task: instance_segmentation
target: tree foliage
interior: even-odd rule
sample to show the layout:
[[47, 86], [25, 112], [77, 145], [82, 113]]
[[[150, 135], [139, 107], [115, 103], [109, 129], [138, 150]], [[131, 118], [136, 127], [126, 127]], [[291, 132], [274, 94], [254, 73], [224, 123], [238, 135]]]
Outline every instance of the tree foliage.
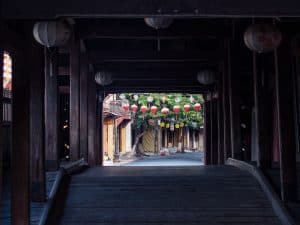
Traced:
[[[196, 129], [200, 128], [203, 124], [203, 96], [200, 94], [165, 93], [145, 93], [141, 94], [131, 93], [124, 94], [129, 102], [130, 106], [134, 104], [138, 106], [138, 109], [137, 113], [132, 115], [134, 119], [134, 124], [136, 128], [147, 128], [154, 125], [148, 122], [152, 120], [159, 119], [163, 123], [169, 123], [180, 124], [191, 128]], [[201, 103], [201, 108], [199, 112], [194, 111], [193, 105], [197, 103]], [[151, 106], [157, 106], [158, 110], [156, 115], [153, 115], [150, 110]], [[176, 105], [180, 106], [180, 112], [176, 115], [173, 111], [173, 107]], [[161, 109], [166, 106], [169, 110], [169, 114], [165, 115], [161, 113]], [[147, 106], [148, 110], [144, 115], [140, 110], [141, 106]], [[184, 105], [190, 105], [190, 112], [184, 112]], [[148, 102], [148, 98], [150, 96], [153, 98], [153, 102]], [[139, 96], [136, 102], [133, 95]], [[161, 99], [165, 96], [165, 102]], [[190, 100], [192, 95], [193, 101]]]

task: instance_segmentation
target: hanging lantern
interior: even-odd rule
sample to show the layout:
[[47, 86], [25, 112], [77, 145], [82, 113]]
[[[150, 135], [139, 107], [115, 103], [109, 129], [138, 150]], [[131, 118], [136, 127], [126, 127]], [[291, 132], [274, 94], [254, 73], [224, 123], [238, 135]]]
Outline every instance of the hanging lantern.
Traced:
[[163, 109], [162, 107], [161, 113], [165, 115], [169, 113], [169, 109], [165, 107]]
[[244, 40], [245, 44], [250, 50], [261, 53], [273, 51], [275, 49], [280, 45], [282, 39], [282, 35], [278, 28], [273, 24], [253, 24], [248, 27], [244, 34]]
[[165, 126], [167, 127], [165, 128], [170, 128], [170, 124], [168, 123], [167, 122]]
[[122, 106], [125, 112], [128, 112], [129, 108], [129, 105], [127, 104], [125, 104]]
[[166, 101], [166, 97], [165, 96], [161, 97], [162, 104], [163, 103], [167, 102]]
[[185, 112], [189, 112], [190, 110], [190, 105], [184, 105], [184, 110]]
[[202, 106], [198, 103], [197, 102], [194, 106], [194, 110], [197, 112], [200, 111], [201, 107]]
[[179, 124], [181, 128], [184, 127], [184, 123], [182, 122]]
[[152, 106], [150, 109], [152, 114], [155, 115], [156, 115], [158, 108], [156, 106]]
[[215, 73], [213, 71], [209, 70], [202, 70], [204, 71], [199, 71], [197, 75], [197, 79], [200, 84], [207, 85], [213, 84], [215, 81]]
[[177, 123], [175, 126], [176, 129], [179, 129], [180, 126], [181, 125]]
[[113, 81], [112, 74], [108, 72], [104, 71], [100, 71], [95, 74], [95, 79], [96, 83], [97, 83], [102, 86], [106, 86], [111, 84]]
[[163, 122], [161, 122], [160, 125], [161, 127], [165, 127], [165, 123]]
[[141, 106], [140, 110], [144, 115], [148, 110], [147, 106]]
[[72, 29], [70, 25], [68, 23], [60, 21], [47, 21], [43, 22], [36, 22], [33, 28], [33, 35], [36, 41], [42, 45], [43, 45], [49, 48], [50, 47], [59, 47], [67, 44], [70, 39], [72, 33]]
[[134, 104], [132, 106], [131, 104], [131, 109], [133, 113], [136, 113], [138, 109], [138, 106]]
[[180, 112], [180, 106], [176, 105], [173, 107], [173, 110], [176, 115], [177, 114]]
[[172, 18], [160, 17], [147, 17], [145, 18], [144, 19], [145, 23], [149, 26], [153, 28], [158, 30], [159, 29], [163, 29], [168, 27], [173, 23], [173, 19]]

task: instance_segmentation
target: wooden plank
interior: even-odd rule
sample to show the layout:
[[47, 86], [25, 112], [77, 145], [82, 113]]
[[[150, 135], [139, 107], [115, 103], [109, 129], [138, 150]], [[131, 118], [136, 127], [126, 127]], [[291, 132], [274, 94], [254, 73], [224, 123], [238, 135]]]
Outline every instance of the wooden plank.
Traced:
[[256, 0], [243, 2], [236, 0], [215, 0], [213, 6], [210, 2], [194, 0], [184, 1], [174, 1], [170, 0], [166, 1], [158, 0], [160, 1], [138, 0], [129, 0], [125, 2], [121, 0], [113, 0], [108, 2], [104, 2], [95, 0], [89, 0], [85, 2], [67, 0], [62, 2], [57, 0], [49, 2], [29, 0], [25, 3], [17, 0], [3, 0], [1, 13], [4, 18], [19, 18], [34, 19], [38, 18], [45, 19], [52, 19], [65, 16], [72, 17], [109, 17], [113, 18], [117, 17], [142, 18], [146, 16], [160, 16], [185, 17], [201, 17], [206, 16], [214, 17], [218, 16], [227, 17], [254, 17], [252, 16], [269, 17], [300, 16], [299, 2], [295, 0], [288, 0], [284, 1], [276, 0], [270, 6], [270, 1], [266, 0]]
[[279, 49], [275, 51], [274, 57], [275, 63], [275, 76], [276, 98], [277, 118], [278, 126], [280, 158], [280, 167], [281, 189], [281, 199], [286, 202], [291, 201], [296, 201], [297, 197], [297, 189], [296, 156], [295, 158], [296, 151], [295, 132], [294, 97], [292, 71], [292, 62], [290, 41], [288, 39], [284, 39]]
[[70, 140], [70, 160], [74, 161], [78, 160], [80, 156], [80, 133], [79, 135], [80, 127], [80, 97], [79, 93], [80, 87], [80, 43], [76, 36], [70, 45]]
[[44, 95], [45, 107], [45, 147], [46, 169], [48, 171], [57, 171], [59, 163], [58, 142], [58, 95], [57, 72], [57, 68], [58, 60], [56, 51], [51, 53], [46, 48], [44, 53], [45, 57], [45, 91]]
[[29, 71], [30, 81], [30, 162], [30, 166], [31, 190], [30, 194], [32, 201], [41, 202], [46, 200], [45, 162], [44, 129], [44, 100], [43, 96], [44, 92], [44, 64], [43, 60], [44, 52], [42, 46], [37, 43], [33, 38], [31, 32], [28, 36], [27, 44], [28, 48], [26, 54], [26, 58], [30, 59], [26, 66]]
[[82, 55], [80, 58], [80, 66], [81, 64], [80, 71], [80, 158], [84, 158], [86, 161], [88, 157], [88, 122], [87, 124], [88, 117], [87, 119], [88, 113], [88, 102], [87, 104], [88, 98], [87, 100], [88, 92], [88, 63], [86, 55]]
[[204, 113], [204, 161], [205, 165], [207, 165], [211, 164], [211, 124], [211, 96], [212, 95], [208, 94], [205, 96]]
[[30, 163], [29, 150], [29, 75], [25, 73], [26, 69], [25, 64], [26, 57], [19, 52], [12, 53], [13, 69], [13, 73], [12, 77], [13, 87], [12, 128], [12, 137], [11, 174], [11, 209], [12, 225], [29, 225], [29, 174]]

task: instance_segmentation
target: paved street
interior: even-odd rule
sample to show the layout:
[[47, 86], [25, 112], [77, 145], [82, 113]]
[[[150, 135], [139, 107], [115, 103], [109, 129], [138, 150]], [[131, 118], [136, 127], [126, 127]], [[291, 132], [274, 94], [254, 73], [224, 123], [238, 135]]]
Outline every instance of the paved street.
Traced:
[[158, 155], [146, 156], [142, 158], [135, 161], [130, 162], [126, 164], [121, 165], [124, 166], [194, 166], [203, 165], [203, 153], [197, 152], [188, 151], [184, 153], [174, 153], [169, 155], [163, 156]]

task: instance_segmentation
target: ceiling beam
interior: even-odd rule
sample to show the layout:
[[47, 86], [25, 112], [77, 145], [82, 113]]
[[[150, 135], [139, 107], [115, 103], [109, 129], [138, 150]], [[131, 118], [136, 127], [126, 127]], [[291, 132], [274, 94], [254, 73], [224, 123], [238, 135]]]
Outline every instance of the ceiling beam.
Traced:
[[218, 61], [221, 55], [216, 52], [208, 51], [199, 51], [195, 52], [191, 51], [170, 51], [166, 52], [150, 51], [145, 51], [133, 50], [131, 51], [114, 51], [116, 52], [108, 51], [92, 51], [88, 52], [89, 62], [93, 63], [114, 62], [123, 62], [123, 63], [127, 62], [154, 63], [158, 62], [163, 63], [176, 63], [193, 62], [197, 62]]
[[218, 0], [210, 1], [188, 0], [125, 0], [111, 0], [107, 1], [91, 0], [87, 0], [83, 1], [79, 0], [51, 0], [46, 1], [38, 0], [29, 0], [25, 1], [15, 0], [2, 0], [1, 9], [1, 18], [45, 19], [64, 17], [112, 17], [118, 17], [122, 18], [127, 17], [163, 16], [182, 17], [259, 17], [269, 17], [292, 16], [300, 17], [300, 2], [297, 0], [273, 0], [271, 3], [270, 0], [254, 0], [250, 1], [232, 0]]

